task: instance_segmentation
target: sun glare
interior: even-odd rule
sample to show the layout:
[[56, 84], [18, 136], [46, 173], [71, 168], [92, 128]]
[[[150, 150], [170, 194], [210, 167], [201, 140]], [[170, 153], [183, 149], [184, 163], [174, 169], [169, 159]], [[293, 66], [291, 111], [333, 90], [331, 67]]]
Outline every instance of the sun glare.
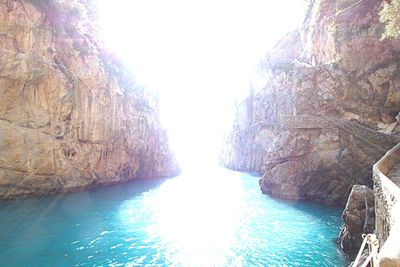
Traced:
[[[211, 172], [215, 175], [210, 177], [209, 172], [200, 172], [165, 181], [158, 189], [144, 193], [138, 198], [127, 201], [121, 207], [119, 217], [129, 230], [134, 229], [141, 216], [145, 216], [150, 225], [145, 229], [145, 233], [148, 237], [148, 242], [159, 239], [163, 241], [166, 257], [172, 266], [232, 266], [228, 261], [234, 258], [240, 262], [240, 258], [234, 256], [233, 247], [240, 247], [240, 237], [247, 233], [238, 233], [243, 223], [240, 218], [244, 211], [243, 203], [244, 195], [239, 173], [221, 169], [215, 169]], [[144, 206], [148, 208], [139, 212], [137, 210], [137, 206]], [[229, 183], [229, 187], [221, 196], [221, 189], [226, 187]], [[235, 264], [233, 266], [241, 266]]]
[[248, 91], [250, 73], [256, 64], [274, 44], [288, 32], [295, 29], [302, 21], [307, 1], [293, 0], [272, 1], [268, 0], [223, 0], [217, 1], [205, 0], [199, 1], [177, 0], [164, 1], [160, 0], [98, 0], [98, 4], [102, 31], [106, 45], [123, 59], [125, 63], [131, 67], [137, 81], [159, 95], [162, 124], [168, 131], [172, 145], [184, 170], [201, 164], [216, 163], [223, 133], [231, 125], [235, 100], [245, 97]]

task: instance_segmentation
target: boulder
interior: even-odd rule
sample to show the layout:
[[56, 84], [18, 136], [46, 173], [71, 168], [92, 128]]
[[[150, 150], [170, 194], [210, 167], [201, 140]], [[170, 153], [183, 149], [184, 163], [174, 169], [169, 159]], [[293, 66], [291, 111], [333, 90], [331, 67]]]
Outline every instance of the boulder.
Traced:
[[362, 234], [366, 234], [373, 233], [375, 228], [375, 221], [374, 198], [373, 190], [363, 185], [354, 185], [349, 196], [346, 206], [342, 214], [342, 217], [344, 221], [339, 237], [340, 246], [352, 261], [354, 259], [360, 249], [361, 245], [363, 241]]

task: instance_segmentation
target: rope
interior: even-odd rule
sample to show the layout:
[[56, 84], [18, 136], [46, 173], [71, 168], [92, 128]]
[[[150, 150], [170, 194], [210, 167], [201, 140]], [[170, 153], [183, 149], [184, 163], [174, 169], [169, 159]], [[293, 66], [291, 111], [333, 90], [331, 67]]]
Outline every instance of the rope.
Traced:
[[365, 208], [365, 219], [363, 229], [364, 234], [366, 232], [367, 232], [366, 230], [368, 222], [368, 209], [367, 194], [367, 190], [365, 185], [363, 185], [364, 191]]
[[[330, 19], [336, 17], [341, 14], [346, 12], [351, 9], [363, 2], [366, 0], [360, 0], [355, 3], [341, 10], [339, 10], [333, 14], [329, 16], [328, 16], [324, 19]], [[304, 26], [309, 26], [307, 27], [313, 26], [315, 27], [311, 22], [309, 22]], [[321, 24], [319, 27], [316, 27], [317, 28], [322, 28]], [[314, 2], [312, 8], [314, 8], [315, 3]], [[307, 17], [306, 18], [307, 20]]]
[[[312, 27], [319, 31], [325, 26], [323, 25], [318, 25], [310, 19], [313, 17], [310, 15], [312, 11], [315, 6], [315, 1], [311, 2], [311, 3], [305, 19], [301, 28], [310, 28]], [[329, 20], [333, 18], [336, 19], [338, 15], [344, 13], [360, 4], [366, 0], [360, 0], [355, 3], [347, 7], [342, 10], [337, 10], [339, 11], [333, 12], [335, 13], [326, 17], [325, 16], [325, 20]], [[319, 65], [314, 64], [310, 64], [306, 62], [303, 62], [309, 65], [320, 67], [324, 65], [322, 64], [317, 64]], [[312, 62], [309, 63], [313, 63], [313, 57], [308, 60]], [[300, 62], [300, 58], [296, 59]]]
[[365, 0], [361, 0], [351, 5], [344, 9], [337, 12], [336, 15], [338, 15], [345, 12], [354, 7], [363, 2]]

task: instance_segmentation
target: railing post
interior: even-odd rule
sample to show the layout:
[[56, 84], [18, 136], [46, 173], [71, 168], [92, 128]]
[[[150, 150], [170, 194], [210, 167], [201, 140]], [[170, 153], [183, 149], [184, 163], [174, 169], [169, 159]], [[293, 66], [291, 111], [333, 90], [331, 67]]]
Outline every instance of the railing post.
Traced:
[[356, 261], [354, 261], [352, 266], [357, 266], [361, 257], [362, 253], [367, 242], [367, 237], [366, 239], [364, 235], [361, 237], [363, 237], [363, 241], [359, 251], [355, 260]]
[[378, 256], [379, 242], [375, 234], [370, 234], [368, 238], [369, 238], [369, 243], [368, 241], [370, 255], [372, 255], [371, 264], [372, 262], [372, 267], [379, 267], [379, 262], [377, 256]]
[[371, 261], [371, 266], [374, 267], [379, 267], [379, 261], [377, 257], [378, 256], [379, 242], [375, 234], [362, 234], [363, 242], [358, 253], [356, 258], [352, 266], [357, 267], [359, 263], [362, 253], [364, 250], [365, 245], [368, 244], [368, 248], [369, 254], [367, 258], [363, 264], [362, 263], [361, 267], [366, 267]]

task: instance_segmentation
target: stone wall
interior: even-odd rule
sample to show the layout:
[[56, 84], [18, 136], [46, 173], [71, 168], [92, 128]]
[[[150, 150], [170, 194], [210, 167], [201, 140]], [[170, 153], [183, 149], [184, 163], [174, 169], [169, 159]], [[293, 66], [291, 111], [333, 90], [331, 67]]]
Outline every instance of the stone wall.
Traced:
[[388, 176], [388, 174], [395, 165], [400, 163], [400, 144], [399, 144], [385, 154], [385, 156], [374, 165], [373, 171], [375, 202], [376, 224], [376, 231], [380, 244], [380, 251], [379, 255], [381, 259], [381, 266], [400, 266], [400, 244], [399, 240], [400, 234], [400, 191], [399, 184], [395, 184]]

